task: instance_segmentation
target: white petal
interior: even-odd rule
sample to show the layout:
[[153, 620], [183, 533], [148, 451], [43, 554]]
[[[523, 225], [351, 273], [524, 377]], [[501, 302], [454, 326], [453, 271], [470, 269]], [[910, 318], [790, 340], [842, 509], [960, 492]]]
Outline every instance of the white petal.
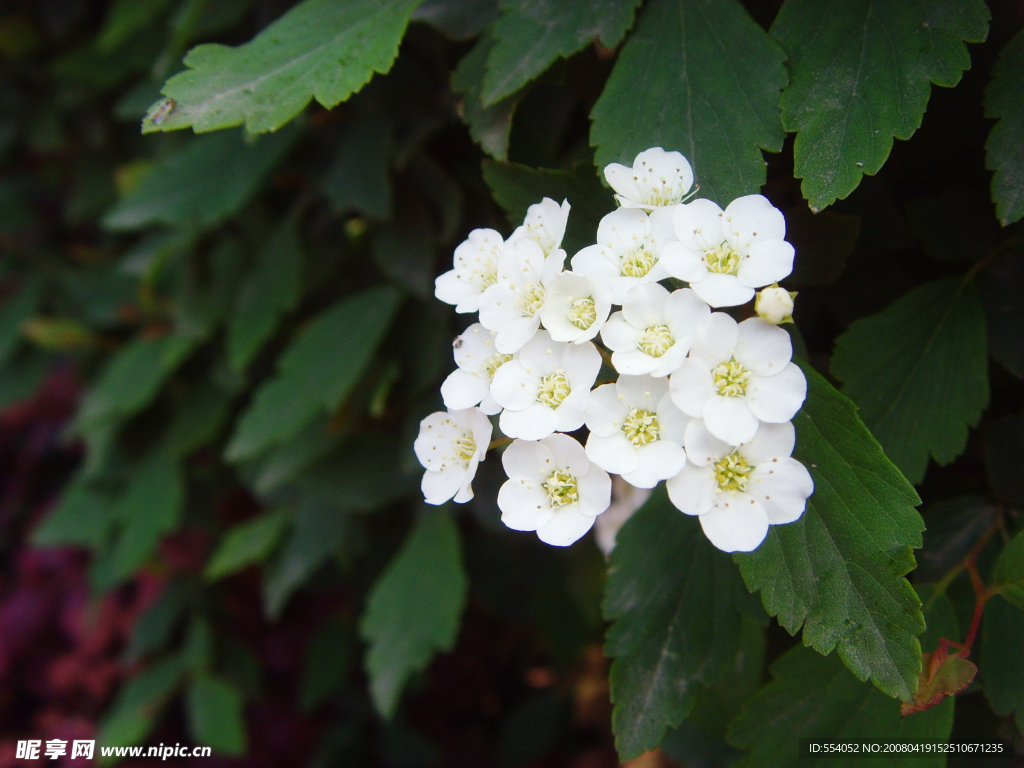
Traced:
[[702, 252], [713, 249], [722, 243], [724, 238], [722, 226], [722, 211], [716, 203], [706, 199], [697, 199], [678, 208], [674, 214], [673, 221], [676, 237], [688, 249]]
[[609, 436], [620, 431], [623, 423], [628, 414], [628, 407], [619, 398], [615, 384], [605, 384], [595, 389], [590, 393], [584, 412], [586, 426], [592, 433], [602, 436]]
[[792, 355], [792, 341], [789, 333], [775, 325], [758, 317], [745, 320], [738, 325], [739, 334], [735, 352], [736, 359], [746, 368], [759, 375], [770, 375], [780, 372], [790, 362]]
[[566, 252], [559, 248], [555, 248], [545, 259], [543, 265], [543, 270], [541, 276], [541, 283], [546, 286], [557, 276], [563, 272], [565, 260], [567, 256]]
[[540, 378], [550, 375], [562, 367], [562, 361], [563, 355], [569, 345], [563, 342], [556, 342], [552, 340], [549, 333], [544, 330], [540, 330], [521, 348], [518, 358], [520, 363], [527, 372], [534, 376]]
[[582, 514], [590, 516], [600, 515], [607, 510], [611, 502], [611, 480], [607, 472], [595, 465], [591, 464], [591, 470], [585, 475], [581, 476], [577, 475], [577, 482], [579, 493], [579, 509]]
[[593, 385], [601, 369], [602, 361], [600, 353], [595, 345], [590, 342], [578, 345], [567, 345], [562, 354], [562, 367], [573, 391], [580, 389], [589, 390]]
[[466, 472], [464, 474], [460, 488], [452, 500], [456, 503], [462, 504], [467, 503], [474, 498], [474, 493], [471, 484], [472, 480], [475, 476], [479, 462], [476, 458], [469, 462]]
[[556, 511], [551, 521], [537, 530], [538, 537], [545, 543], [555, 546], [568, 546], [574, 543], [587, 533], [593, 525], [595, 517], [583, 514], [576, 505], [569, 505]]
[[616, 384], [617, 393], [622, 396], [621, 400], [628, 408], [636, 408], [649, 411], [655, 411], [660, 400], [669, 391], [668, 382], [664, 379], [656, 379], [649, 376], [620, 376]]
[[[480, 292], [473, 286], [459, 279], [454, 268], [438, 276], [435, 280], [435, 295], [440, 301], [453, 305], [461, 305], [465, 302], [471, 303], [479, 301]], [[475, 308], [456, 310], [462, 312], [477, 311]]]
[[498, 414], [502, 410], [502, 406], [495, 401], [489, 391], [488, 393], [480, 402], [479, 407], [484, 414], [490, 416]]
[[584, 447], [575, 439], [565, 434], [553, 434], [540, 442], [551, 452], [554, 464], [548, 471], [548, 475], [557, 469], [576, 476], [586, 475], [591, 470], [591, 463], [585, 452]]
[[653, 147], [638, 154], [633, 165], [633, 173], [640, 196], [640, 201], [652, 205], [677, 204], [686, 194], [693, 185], [693, 174], [690, 165], [684, 156], [676, 151], [668, 152], [659, 147]]
[[669, 392], [658, 401], [656, 412], [660, 429], [660, 440], [672, 442], [683, 446], [685, 437], [685, 431], [692, 419], [678, 408], [673, 401]]
[[706, 302], [712, 307], [718, 308], [742, 305], [754, 297], [754, 289], [746, 286], [741, 283], [737, 276], [710, 272], [700, 281], [691, 281], [690, 287]]
[[687, 426], [684, 438], [684, 445], [686, 449], [689, 464], [700, 467], [706, 467], [718, 461], [733, 451], [733, 447], [713, 435], [709, 432], [705, 423], [700, 419], [693, 419]]
[[522, 410], [536, 402], [540, 386], [540, 380], [526, 371], [519, 360], [512, 360], [500, 367], [496, 372], [491, 384], [490, 394], [498, 404], [507, 409]]
[[576, 253], [571, 260], [572, 269], [576, 273], [594, 278], [610, 278], [618, 276], [621, 270], [620, 260], [608, 256], [601, 245], [591, 245]]
[[495, 353], [494, 340], [497, 332], [486, 329], [481, 323], [474, 323], [459, 335], [457, 343], [453, 348], [453, 353], [456, 364], [462, 369], [474, 374], [480, 372], [483, 366]]
[[696, 358], [691, 357], [682, 361], [679, 368], [670, 376], [670, 389], [673, 402], [678, 406], [681, 411], [690, 416], [698, 418], [702, 417], [704, 406], [710, 398], [717, 394], [712, 373], [707, 364]]
[[806, 467], [794, 458], [782, 457], [757, 466], [749, 477], [748, 492], [762, 504], [771, 524], [783, 524], [793, 522], [801, 516], [806, 506], [806, 499], [813, 493], [814, 487], [813, 481]]
[[762, 423], [761, 423], [753, 438], [741, 447], [741, 454], [751, 466], [756, 466], [773, 458], [786, 457], [791, 455], [795, 445], [795, 431], [792, 422], [774, 423]]
[[624, 479], [631, 484], [640, 488], [653, 488], [662, 480], [673, 477], [679, 474], [686, 462], [686, 455], [684, 450], [681, 446], [674, 443], [659, 440], [641, 447], [637, 450], [638, 462], [636, 469], [623, 475]]
[[751, 411], [746, 399], [741, 397], [725, 397], [716, 395], [706, 403], [703, 412], [703, 418], [709, 432], [720, 439], [735, 446], [748, 441], [754, 436], [760, 421]]
[[509, 282], [513, 284], [540, 284], [544, 269], [546, 256], [538, 244], [529, 238], [520, 238], [514, 242], [506, 244], [497, 263], [497, 275], [499, 281]]
[[624, 474], [632, 471], [637, 468], [638, 460], [637, 450], [621, 431], [608, 437], [602, 437], [592, 433], [588, 438], [586, 446], [586, 453], [591, 462], [606, 471], [615, 474]]
[[505, 354], [513, 354], [524, 346], [538, 331], [540, 324], [540, 318], [538, 314], [531, 317], [523, 317], [514, 319], [499, 329], [495, 342], [495, 346], [498, 352]]
[[588, 332], [574, 325], [569, 318], [569, 313], [572, 305], [570, 297], [563, 293], [554, 293], [547, 296], [539, 314], [543, 326], [550, 333], [552, 340], [560, 342], [574, 342]]
[[725, 313], [719, 312], [713, 312], [697, 328], [691, 343], [690, 356], [705, 363], [711, 369], [732, 358], [739, 336], [738, 326], [735, 320]]
[[550, 522], [554, 514], [548, 503], [547, 493], [541, 488], [540, 483], [519, 479], [510, 479], [501, 486], [497, 498], [497, 504], [502, 513], [502, 522], [511, 529], [522, 531], [534, 531]]
[[579, 429], [584, 425], [586, 405], [589, 399], [590, 391], [588, 384], [586, 387], [575, 389], [566, 396], [555, 410], [556, 418], [556, 429], [560, 432], [573, 432]]
[[669, 327], [676, 344], [689, 349], [692, 338], [698, 326], [710, 316], [710, 307], [690, 289], [675, 290], [665, 302], [664, 311], [665, 324]]
[[678, 243], [675, 233], [673, 224], [675, 211], [682, 206], [678, 204], [665, 206], [655, 207], [650, 210], [648, 219], [651, 238], [660, 245], [659, 252], [659, 259], [664, 258], [665, 248], [672, 243]]
[[689, 345], [687, 339], [682, 343], [675, 343], [660, 357], [656, 359], [657, 364], [650, 372], [651, 376], [657, 378], [663, 378], [668, 376], [678, 369], [685, 360]]
[[690, 463], [686, 463], [677, 475], [667, 480], [666, 486], [670, 500], [676, 508], [688, 515], [702, 515], [708, 512], [712, 507], [717, 489], [717, 483], [715, 479], [713, 470], [709, 467], [698, 467]]
[[699, 518], [706, 537], [719, 549], [726, 552], [749, 552], [757, 548], [767, 535], [769, 523], [766, 511], [757, 500], [746, 494], [734, 494], [720, 493], [716, 498], [715, 504], [710, 511]]
[[441, 385], [441, 394], [446, 407], [452, 409], [464, 409], [477, 405], [488, 394], [490, 385], [488, 380], [474, 375], [458, 368], [450, 374]]
[[629, 325], [639, 329], [646, 329], [652, 326], [665, 324], [664, 307], [670, 295], [668, 290], [657, 283], [649, 283], [632, 287], [627, 293], [622, 305], [622, 315]]
[[633, 249], [638, 241], [646, 240], [649, 234], [649, 227], [648, 216], [644, 211], [634, 208], [620, 208], [603, 217], [599, 223], [597, 238], [597, 245], [611, 249], [616, 253], [620, 255], [627, 253]]
[[750, 251], [742, 260], [737, 275], [739, 281], [744, 285], [753, 288], [759, 288], [779, 281], [790, 275], [792, 271], [795, 251], [791, 244], [782, 240], [770, 240], [754, 245]]
[[515, 411], [507, 409], [503, 411], [499, 419], [499, 425], [503, 433], [510, 437], [526, 440], [539, 440], [552, 434], [557, 428], [557, 416], [554, 410], [541, 403], [535, 403], [524, 410]]
[[501, 282], [493, 284], [484, 291], [479, 300], [480, 323], [486, 328], [495, 331], [499, 331], [515, 319], [522, 317], [522, 312], [516, 305], [517, 295], [510, 287], [508, 283]]
[[728, 242], [741, 254], [745, 254], [753, 244], [774, 239], [782, 240], [785, 236], [785, 219], [782, 213], [761, 195], [748, 195], [734, 200], [725, 208], [723, 219], [723, 231]]
[[511, 479], [525, 479], [537, 482], [543, 482], [555, 469], [554, 458], [551, 451], [544, 443], [522, 440], [515, 440], [504, 451], [501, 459], [503, 468], [507, 476]]
[[[476, 446], [476, 452], [473, 460], [484, 461], [491, 439], [493, 427], [490, 420], [481, 408], [474, 408], [470, 410], [470, 425]], [[471, 470], [475, 474], [475, 467]]]
[[750, 409], [757, 418], [766, 422], [777, 423], [790, 421], [802, 405], [806, 397], [807, 384], [803, 373], [796, 364], [789, 363], [781, 372], [771, 376], [754, 376], [748, 384], [746, 398]]
[[666, 248], [665, 252], [659, 262], [665, 269], [670, 276], [692, 283], [702, 280], [708, 275], [707, 265], [703, 258], [703, 252], [689, 249], [679, 244], [679, 247]]
[[465, 468], [458, 466], [439, 471], [425, 471], [421, 482], [421, 490], [427, 503], [433, 505], [440, 505], [451, 499], [458, 493], [466, 474]]
[[602, 328], [601, 335], [602, 340], [607, 347], [614, 351], [626, 351], [635, 350], [638, 346], [642, 331], [628, 323], [621, 311], [612, 314]]
[[659, 360], [636, 349], [625, 351], [617, 351], [612, 353], [612, 364], [616, 371], [623, 375], [638, 376], [649, 374], [659, 366]]
[[616, 193], [630, 200], [635, 201], [639, 201], [639, 192], [633, 178], [634, 174], [632, 168], [626, 166], [618, 163], [612, 163], [604, 167], [604, 176], [608, 183]]

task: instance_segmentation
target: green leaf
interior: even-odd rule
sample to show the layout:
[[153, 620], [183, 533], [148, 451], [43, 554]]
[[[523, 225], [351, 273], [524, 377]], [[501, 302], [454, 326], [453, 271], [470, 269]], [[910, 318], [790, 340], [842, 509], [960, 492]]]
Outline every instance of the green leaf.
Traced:
[[969, 428], [977, 425], [989, 399], [985, 316], [973, 283], [965, 283], [959, 278], [946, 278], [916, 288], [878, 314], [855, 321], [837, 341], [832, 363], [832, 373], [845, 384], [843, 392], [858, 405], [861, 417], [892, 460], [914, 484], [924, 479], [930, 454], [940, 465], [953, 461], [966, 447]]
[[412, 20], [426, 23], [434, 27], [452, 40], [463, 41], [476, 37], [494, 22], [499, 16], [497, 0], [425, 0], [413, 11]]
[[136, 230], [159, 224], [199, 231], [211, 228], [238, 212], [259, 188], [268, 174], [284, 156], [298, 136], [297, 130], [286, 130], [250, 144], [245, 142], [240, 131], [193, 138], [183, 148], [162, 158], [103, 218], [103, 226], [112, 231]]
[[460, 115], [467, 124], [472, 137], [486, 154], [499, 160], [507, 160], [513, 114], [518, 102], [518, 97], [505, 99], [488, 107], [484, 107], [481, 98], [486, 61], [493, 44], [493, 39], [489, 32], [482, 35], [470, 51], [464, 55], [452, 75], [451, 84], [454, 92], [461, 95]]
[[587, 3], [566, 3], [531, 0], [501, 0], [502, 15], [492, 27], [492, 33], [496, 41], [488, 56], [481, 97], [485, 108], [511, 95], [540, 74], [556, 59], [569, 56], [599, 38], [604, 47], [614, 49], [631, 26], [639, 0], [599, 0]]
[[183, 458], [215, 439], [221, 432], [231, 414], [232, 396], [213, 381], [203, 381], [194, 387], [187, 390], [184, 396], [180, 396], [164, 438], [164, 448], [172, 457]]
[[886, 161], [895, 138], [907, 141], [920, 125], [930, 93], [930, 83], [952, 88], [959, 81], [963, 70], [970, 68], [970, 58], [964, 42], [982, 42], [986, 38], [990, 13], [982, 0], [938, 0], [928, 3], [874, 2], [870, 0], [832, 0], [825, 8], [815, 0], [786, 0], [771, 28], [771, 34], [782, 45], [788, 60], [790, 84], [782, 95], [782, 119], [786, 132], [797, 132], [794, 150], [795, 176], [802, 179], [802, 194], [816, 210], [852, 193], [864, 174], [875, 175]]
[[353, 623], [332, 616], [324, 622], [311, 637], [306, 651], [299, 697], [301, 709], [308, 712], [314, 710], [342, 688], [349, 673], [355, 653], [357, 640]]
[[1008, 502], [1019, 505], [1024, 504], [1024, 477], [1021, 472], [1021, 468], [1024, 463], [1024, 412], [1014, 416], [987, 423], [983, 429], [984, 439], [986, 472], [991, 489], [996, 495]]
[[985, 604], [981, 635], [981, 654], [980, 667], [986, 696], [993, 710], [1000, 716], [1014, 715], [1018, 730], [1024, 731], [1024, 612], [997, 595]]
[[301, 295], [302, 247], [295, 221], [289, 218], [278, 226], [257, 255], [256, 263], [245, 278], [228, 321], [226, 342], [229, 359], [234, 370], [243, 371], [274, 332], [284, 315], [295, 307]]
[[323, 410], [333, 411], [342, 403], [365, 370], [374, 352], [386, 333], [400, 302], [400, 293], [392, 287], [377, 286], [345, 298], [310, 322], [279, 358], [278, 375], [261, 385], [248, 409], [243, 413], [227, 450], [227, 460], [235, 462], [255, 457], [270, 447], [295, 435]]
[[262, 562], [268, 557], [279, 540], [288, 521], [288, 517], [282, 509], [262, 514], [252, 519], [235, 525], [225, 533], [211, 556], [204, 572], [205, 577], [212, 581], [236, 572], [250, 565]]
[[780, 91], [787, 83], [783, 52], [735, 0], [708, 0], [697, 4], [688, 0], [652, 0], [644, 9], [635, 28], [620, 53], [608, 82], [592, 112], [591, 144], [597, 147], [596, 161], [599, 168], [614, 161], [631, 166], [637, 153], [655, 145], [682, 152], [692, 164], [701, 195], [724, 206], [736, 197], [758, 192], [765, 181], [765, 162], [760, 149], [780, 152], [784, 138], [778, 107]]
[[65, 490], [63, 495], [41, 524], [32, 534], [32, 544], [37, 547], [60, 546], [71, 544], [98, 549], [104, 544], [110, 529], [112, 508], [112, 500], [109, 494], [80, 483], [73, 483]]
[[978, 276], [978, 288], [986, 315], [989, 350], [993, 357], [1008, 370], [1020, 378], [1024, 378], [1024, 259], [1018, 247], [1005, 253], [990, 263]]
[[[892, 765], [892, 757], [885, 755], [869, 760], [862, 755], [841, 755], [815, 756], [801, 753], [801, 740], [861, 742], [866, 741], [947, 741], [952, 730], [954, 702], [950, 699], [929, 710], [906, 717], [901, 716], [899, 703], [888, 698], [868, 683], [859, 681], [833, 656], [824, 657], [805, 647], [796, 646], [771, 664], [772, 680], [748, 702], [730, 729], [729, 742], [750, 752], [735, 768], [815, 768], [853, 768]], [[937, 642], [939, 636], [955, 637], [957, 633], [955, 616], [947, 598], [941, 596], [934, 601], [928, 616], [930, 641]], [[899, 764], [919, 768], [942, 768], [945, 764], [945, 755], [900, 755]]]
[[921, 547], [924, 523], [914, 508], [921, 501], [858, 417], [854, 404], [805, 363], [798, 361], [808, 380], [808, 397], [794, 421], [798, 436], [794, 456], [810, 470], [815, 489], [800, 520], [771, 528], [765, 542], [752, 553], [735, 555], [748, 587], [759, 590], [765, 607], [792, 635], [803, 625], [803, 642], [825, 655], [837, 648], [839, 657], [861, 680], [869, 679], [887, 695], [910, 699], [920, 667], [921, 648], [916, 636], [925, 628], [918, 597], [904, 576], [915, 566], [912, 549]]
[[[154, 663], [136, 675], [119, 691], [116, 701], [101, 723], [96, 738], [99, 745], [127, 745], [143, 743], [155, 724], [161, 709], [177, 688], [182, 676], [182, 666], [178, 657], [168, 657]], [[117, 757], [103, 758], [98, 755], [100, 764], [109, 765], [117, 761]]]
[[985, 92], [985, 118], [998, 118], [986, 144], [986, 168], [994, 172], [991, 184], [992, 199], [997, 204], [997, 215], [1004, 226], [1024, 217], [1024, 30], [1018, 32], [1004, 48], [992, 71], [992, 79]]
[[163, 536], [177, 528], [186, 497], [185, 479], [181, 469], [175, 461], [159, 453], [148, 458], [135, 472], [128, 486], [116, 502], [111, 515], [123, 524], [114, 547], [113, 578], [120, 579], [132, 575], [150, 558]]
[[11, 360], [22, 341], [22, 324], [35, 314], [42, 295], [42, 282], [37, 279], [27, 279], [17, 291], [6, 297], [0, 307], [0, 366], [6, 366]]
[[612, 721], [618, 754], [624, 762], [658, 746], [669, 727], [676, 727], [692, 708], [699, 684], [714, 685], [724, 676], [739, 646], [742, 618], [738, 609], [749, 598], [737, 568], [728, 555], [717, 550], [702, 533], [696, 520], [680, 513], [669, 502], [664, 490], [659, 490], [620, 530], [611, 558], [611, 570], [606, 586], [603, 612], [606, 619], [613, 622], [606, 635], [605, 656], [614, 657], [610, 673], [611, 697], [615, 706]]
[[994, 586], [998, 587], [1001, 595], [1018, 608], [1024, 608], [1024, 531], [1016, 535], [1003, 549], [997, 559], [994, 576]]
[[365, 85], [376, 72], [387, 72], [395, 58], [411, 12], [418, 0], [304, 0], [246, 44], [235, 47], [207, 43], [192, 49], [184, 59], [186, 70], [169, 79], [161, 91], [177, 105], [157, 126], [152, 119], [161, 102], [154, 105], [143, 122], [143, 132], [191, 127], [200, 133], [244, 124], [251, 134], [277, 130], [301, 112], [313, 98], [329, 110]]
[[394, 714], [404, 684], [410, 675], [425, 668], [435, 651], [450, 651], [454, 645], [467, 592], [467, 581], [462, 562], [459, 531], [446, 508], [421, 512], [409, 537], [372, 586], [359, 627], [360, 635], [369, 645], [364, 665], [370, 678], [370, 691], [377, 710], [386, 719]]
[[391, 123], [380, 111], [363, 108], [344, 127], [337, 143], [337, 150], [323, 180], [323, 190], [338, 212], [357, 211], [373, 219], [384, 220], [391, 218], [393, 190], [390, 171], [390, 157], [392, 150]]
[[188, 689], [186, 704], [190, 733], [196, 743], [211, 747], [214, 752], [230, 756], [243, 756], [247, 750], [243, 697], [235, 686], [227, 682], [208, 675], [202, 675], [195, 678]]

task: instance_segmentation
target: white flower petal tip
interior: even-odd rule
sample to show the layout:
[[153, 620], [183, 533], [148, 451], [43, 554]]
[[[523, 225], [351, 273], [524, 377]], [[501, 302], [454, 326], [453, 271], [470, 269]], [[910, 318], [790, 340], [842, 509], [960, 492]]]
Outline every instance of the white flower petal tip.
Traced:
[[476, 229], [471, 231], [467, 239], [455, 249], [453, 260], [453, 269], [437, 277], [435, 281], [435, 296], [443, 302], [454, 305], [459, 313], [478, 312], [480, 298], [484, 291], [496, 282], [498, 261], [505, 245], [505, 241], [497, 231], [490, 229]]
[[536, 531], [541, 541], [556, 546], [567, 546], [578, 540], [593, 527], [595, 518], [609, 508], [611, 500], [611, 480], [608, 474], [590, 462], [582, 445], [567, 435], [555, 434], [538, 441], [514, 440], [502, 455], [502, 464], [509, 478], [499, 490], [497, 502], [502, 514], [502, 521], [511, 529], [521, 531]]
[[421, 421], [418, 436], [414, 443], [415, 454], [426, 470], [421, 485], [427, 504], [438, 505], [452, 499], [462, 504], [473, 498], [471, 483], [476, 473], [479, 462], [484, 460], [491, 438], [492, 428], [488, 417], [479, 407], [432, 413]]
[[693, 185], [693, 173], [689, 162], [680, 152], [666, 151], [660, 147], [654, 147], [640, 153], [634, 161], [632, 168], [616, 163], [608, 165], [604, 170], [605, 178], [616, 193], [616, 198], [622, 207], [652, 210], [656, 208], [677, 205], [686, 197]]
[[544, 198], [541, 202], [529, 206], [523, 225], [517, 228], [509, 238], [509, 244], [522, 237], [528, 237], [538, 244], [544, 253], [548, 255], [559, 249], [566, 229], [570, 208], [569, 200], [563, 200], [561, 205], [551, 198]]
[[468, 408], [479, 405], [486, 415], [494, 415], [502, 409], [490, 397], [491, 382], [496, 371], [505, 363], [512, 359], [512, 355], [498, 353], [495, 346], [496, 332], [488, 330], [481, 323], [474, 323], [453, 340], [453, 353], [458, 369], [450, 374], [441, 386], [441, 394], [446, 407], [454, 410]]
[[688, 281], [693, 290], [713, 307], [738, 306], [754, 297], [754, 289], [776, 283], [792, 272], [794, 252], [792, 245], [785, 241], [785, 222], [783, 214], [761, 195], [752, 195], [735, 199], [724, 211], [711, 201], [699, 199], [678, 207], [673, 214], [674, 232], [680, 243], [681, 256], [665, 263], [670, 276]]
[[695, 418], [686, 429], [685, 445], [689, 460], [681, 472], [666, 483], [671, 502], [684, 513], [699, 516], [705, 534], [716, 547], [726, 552], [751, 551], [757, 548], [767, 535], [769, 526], [793, 522], [801, 516], [814, 489], [812, 478], [804, 465], [789, 455], [793, 449], [795, 433], [792, 424], [762, 424], [751, 441], [738, 446], [731, 446], [716, 438], [701, 420]]
[[792, 314], [797, 293], [788, 291], [774, 283], [774, 284], [758, 292], [755, 301], [755, 311], [760, 318], [775, 325], [793, 322]]

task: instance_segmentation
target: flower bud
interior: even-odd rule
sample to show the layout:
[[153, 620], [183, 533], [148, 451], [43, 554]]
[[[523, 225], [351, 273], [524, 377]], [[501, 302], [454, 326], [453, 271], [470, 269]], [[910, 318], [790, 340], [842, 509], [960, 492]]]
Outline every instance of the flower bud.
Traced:
[[755, 302], [755, 311], [763, 319], [774, 324], [793, 323], [792, 314], [794, 306], [794, 302], [797, 292], [788, 292], [776, 283], [758, 292]]

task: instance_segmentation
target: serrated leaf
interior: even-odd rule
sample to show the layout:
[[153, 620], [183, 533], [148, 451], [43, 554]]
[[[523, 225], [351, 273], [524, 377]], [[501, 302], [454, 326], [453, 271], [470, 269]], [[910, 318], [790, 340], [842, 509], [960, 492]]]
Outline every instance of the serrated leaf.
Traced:
[[963, 70], [970, 68], [970, 58], [964, 42], [982, 42], [986, 38], [990, 13], [982, 0], [938, 0], [929, 3], [877, 2], [870, 0], [831, 0], [825, 7], [815, 0], [786, 0], [770, 30], [785, 51], [791, 84], [782, 95], [782, 119], [786, 132], [797, 132], [794, 150], [795, 176], [802, 179], [802, 195], [818, 210], [852, 193], [864, 174], [874, 175], [882, 168], [895, 139], [907, 140], [920, 126], [932, 84], [951, 87], [958, 83]]
[[133, 574], [150, 558], [163, 536], [177, 528], [186, 497], [185, 479], [179, 465], [173, 460], [161, 454], [153, 454], [137, 468], [127, 487], [114, 504], [111, 515], [123, 525], [114, 545], [112, 575], [117, 580]]
[[513, 114], [518, 102], [517, 98], [508, 98], [484, 108], [481, 98], [486, 61], [493, 44], [493, 39], [489, 32], [485, 32], [469, 52], [465, 54], [452, 74], [451, 83], [453, 91], [462, 96], [460, 115], [468, 126], [471, 136], [485, 153], [499, 160], [507, 160]]
[[187, 69], [169, 79], [161, 91], [177, 104], [157, 126], [152, 119], [162, 101], [154, 105], [143, 122], [143, 132], [191, 127], [200, 133], [244, 124], [251, 134], [277, 130], [303, 110], [312, 98], [329, 110], [365, 85], [375, 73], [389, 71], [416, 0], [304, 0], [246, 44], [235, 47], [207, 43], [193, 48], [183, 60]]
[[981, 672], [986, 697], [995, 713], [1002, 716], [1014, 716], [1018, 729], [1024, 732], [1024, 612], [998, 595], [986, 602], [981, 632]]
[[337, 408], [363, 373], [378, 345], [386, 333], [400, 301], [400, 293], [392, 287], [377, 286], [343, 299], [314, 319], [287, 348], [278, 361], [278, 374], [260, 387], [250, 405], [240, 418], [226, 454], [229, 461], [236, 462], [255, 457], [270, 447], [297, 434], [320, 412]]
[[423, 669], [436, 651], [448, 652], [454, 645], [467, 592], [467, 578], [463, 567], [459, 532], [447, 509], [421, 512], [409, 537], [373, 585], [359, 624], [360, 635], [369, 645], [364, 664], [370, 679], [370, 690], [377, 712], [389, 719], [396, 709], [402, 689], [411, 674]]
[[922, 482], [930, 455], [941, 465], [953, 461], [966, 447], [969, 428], [977, 425], [989, 399], [985, 316], [973, 284], [954, 277], [931, 282], [909, 292], [880, 313], [855, 321], [837, 341], [832, 363], [832, 373], [845, 384], [843, 392], [858, 405], [862, 419], [881, 444], [887, 454], [913, 484]]
[[1001, 595], [1018, 608], [1024, 608], [1024, 532], [1017, 534], [1001, 551], [996, 563], [993, 586], [998, 587]]
[[116, 231], [136, 230], [159, 224], [190, 230], [201, 231], [217, 225], [241, 209], [258, 189], [267, 175], [291, 147], [298, 134], [292, 129], [246, 144], [240, 131], [193, 138], [183, 148], [162, 158], [103, 218], [103, 227]]
[[481, 98], [485, 108], [511, 95], [540, 74], [558, 58], [567, 57], [598, 39], [605, 48], [614, 49], [631, 26], [639, 0], [597, 0], [589, 3], [553, 2], [546, 0], [501, 0], [502, 15], [491, 28], [496, 43], [488, 54]]
[[748, 596], [735, 563], [709, 543], [696, 521], [673, 508], [662, 488], [621, 528], [611, 558], [611, 570], [606, 586], [603, 610], [605, 619], [613, 622], [606, 635], [605, 656], [614, 657], [610, 673], [611, 697], [615, 706], [612, 722], [619, 757], [624, 762], [658, 746], [668, 728], [676, 727], [692, 708], [700, 684], [715, 685], [726, 672], [739, 644], [743, 619], [737, 607]]
[[919, 685], [912, 701], [901, 703], [901, 714], [905, 716], [930, 709], [949, 697], [958, 694], [968, 687], [975, 678], [979, 670], [973, 662], [961, 657], [955, 651], [932, 673], [930, 669], [931, 661], [934, 655], [926, 652], [922, 658], [923, 668], [919, 676]]
[[915, 566], [912, 549], [921, 547], [924, 523], [914, 508], [921, 500], [858, 417], [855, 406], [806, 363], [797, 360], [808, 379], [808, 397], [802, 409], [793, 420], [798, 437], [794, 456], [810, 470], [815, 488], [802, 517], [794, 523], [772, 526], [765, 541], [752, 553], [735, 555], [748, 587], [759, 590], [765, 607], [792, 635], [803, 625], [803, 642], [825, 655], [836, 649], [843, 662], [862, 680], [870, 679], [883, 693], [908, 700], [912, 694], [920, 666], [921, 648], [916, 636], [925, 629], [919, 599], [904, 576]]
[[604, 90], [593, 109], [590, 142], [597, 148], [596, 161], [599, 168], [616, 161], [631, 167], [636, 154], [654, 145], [681, 152], [692, 164], [701, 195], [725, 206], [735, 197], [758, 192], [765, 181], [765, 163], [761, 150], [780, 152], [784, 138], [778, 105], [780, 91], [787, 83], [783, 52], [736, 0], [712, 0], [696, 3], [685, 0], [654, 0], [647, 4], [620, 54]]
[[616, 207], [610, 190], [602, 186], [592, 165], [587, 162], [576, 163], [570, 171], [530, 167], [516, 163], [501, 163], [485, 160], [483, 166], [483, 176], [496, 201], [506, 212], [511, 227], [518, 227], [523, 223], [528, 207], [548, 197], [560, 204], [568, 198], [571, 208], [562, 247], [570, 255], [595, 242], [597, 228], [601, 219]]
[[987, 423], [983, 428], [986, 473], [992, 490], [998, 497], [1010, 503], [1020, 505], [1024, 504], [1024, 477], [1021, 472], [1021, 468], [1024, 463], [1024, 412], [1016, 415]]
[[986, 144], [986, 168], [994, 172], [991, 187], [992, 198], [997, 206], [997, 215], [1004, 226], [1024, 217], [1024, 31], [1019, 31], [1006, 46], [992, 70], [992, 79], [984, 94], [985, 118], [998, 118]]
[[186, 707], [188, 715], [190, 733], [196, 743], [211, 747], [215, 753], [231, 756], [243, 756], [247, 750], [247, 743], [243, 700], [241, 694], [234, 685], [209, 675], [200, 675], [193, 680], [187, 692]]
[[1024, 260], [1019, 248], [1003, 254], [990, 263], [978, 276], [978, 288], [986, 313], [989, 351], [996, 360], [1019, 378], [1024, 378]]
[[280, 538], [288, 521], [288, 516], [282, 509], [265, 513], [245, 522], [237, 524], [225, 532], [218, 545], [211, 555], [204, 572], [205, 577], [212, 581], [236, 572], [250, 565], [261, 562], [268, 557]]
[[280, 224], [257, 255], [256, 264], [249, 272], [240, 288], [234, 309], [228, 319], [226, 343], [229, 361], [236, 371], [244, 370], [277, 328], [282, 316], [294, 308], [301, 294], [302, 247], [294, 220], [288, 219]]

